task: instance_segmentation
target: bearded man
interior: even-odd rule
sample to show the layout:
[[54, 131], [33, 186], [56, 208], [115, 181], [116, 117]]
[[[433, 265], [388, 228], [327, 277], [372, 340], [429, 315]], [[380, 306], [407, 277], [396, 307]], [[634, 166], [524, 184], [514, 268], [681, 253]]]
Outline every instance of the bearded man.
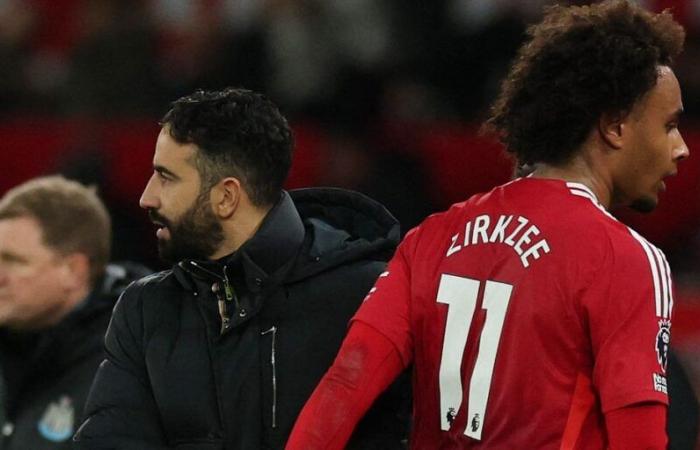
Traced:
[[[267, 98], [251, 91], [231, 88], [215, 92], [198, 91], [175, 102], [163, 119], [153, 161], [153, 173], [139, 201], [156, 225], [160, 256], [174, 264], [172, 269], [143, 279], [131, 286], [118, 302], [106, 338], [106, 359], [95, 378], [86, 409], [86, 419], [75, 437], [79, 448], [142, 449], [281, 449], [302, 406], [333, 359], [344, 336], [348, 322], [392, 254], [399, 237], [398, 224], [383, 206], [359, 194], [335, 189], [307, 189], [287, 193], [282, 187], [291, 164], [293, 141], [287, 121]], [[395, 414], [397, 402], [387, 409], [379, 405], [364, 429], [357, 430], [353, 446], [364, 449], [400, 449], [405, 425]]]

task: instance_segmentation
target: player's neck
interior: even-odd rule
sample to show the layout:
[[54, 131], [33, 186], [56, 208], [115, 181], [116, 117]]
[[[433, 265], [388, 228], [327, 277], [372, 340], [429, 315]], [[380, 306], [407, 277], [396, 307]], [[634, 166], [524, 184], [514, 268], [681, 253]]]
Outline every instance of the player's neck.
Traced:
[[609, 209], [611, 202], [611, 194], [612, 190], [609, 181], [597, 171], [592, 170], [591, 165], [583, 158], [574, 158], [573, 160], [563, 165], [553, 165], [542, 163], [536, 164], [532, 174], [532, 178], [559, 179], [568, 182], [573, 182], [583, 184], [593, 192], [600, 203], [604, 208]]

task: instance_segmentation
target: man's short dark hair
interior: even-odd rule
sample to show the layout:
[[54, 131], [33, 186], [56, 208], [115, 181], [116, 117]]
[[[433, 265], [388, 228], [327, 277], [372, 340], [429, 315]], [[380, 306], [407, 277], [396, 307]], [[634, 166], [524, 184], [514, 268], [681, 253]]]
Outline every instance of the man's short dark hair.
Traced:
[[547, 10], [543, 21], [528, 29], [529, 40], [522, 46], [494, 104], [485, 128], [497, 133], [509, 152], [515, 155], [520, 163], [529, 164], [540, 162], [556, 164], [567, 162], [580, 147], [603, 114], [627, 115], [636, 102], [654, 87], [657, 81], [659, 65], [668, 65], [681, 52], [685, 35], [682, 27], [675, 22], [668, 10], [656, 15], [631, 2], [624, 0], [611, 0], [588, 6], [554, 6]]
[[90, 281], [93, 286], [104, 273], [104, 269], [110, 258], [111, 222], [107, 209], [98, 196], [95, 189], [60, 176], [47, 176], [30, 180], [11, 189], [0, 200], [0, 220], [12, 219], [22, 217], [30, 217], [36, 220], [42, 232], [44, 244], [59, 254], [66, 255], [77, 252], [87, 255], [90, 263]]
[[209, 91], [199, 90], [172, 103], [171, 108], [161, 120], [161, 124], [178, 143], [185, 144], [192, 143], [198, 147], [195, 163], [203, 182], [202, 189], [206, 191], [223, 178], [230, 176], [240, 180], [254, 205], [261, 206], [273, 204], [278, 200], [291, 165], [293, 146], [293, 138], [289, 125], [276, 106], [264, 95], [240, 88], [228, 88], [221, 91]]

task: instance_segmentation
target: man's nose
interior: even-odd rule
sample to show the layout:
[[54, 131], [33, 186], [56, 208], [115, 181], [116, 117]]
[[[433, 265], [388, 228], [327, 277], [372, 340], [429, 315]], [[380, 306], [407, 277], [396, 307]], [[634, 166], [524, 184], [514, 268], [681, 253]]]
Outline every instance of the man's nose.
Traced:
[[684, 140], [682, 136], [679, 135], [679, 141], [674, 151], [674, 160], [679, 161], [685, 159], [689, 157], [689, 149]]
[[149, 180], [140, 198], [139, 203], [140, 207], [144, 209], [158, 209], [160, 206], [159, 198], [157, 194], [157, 188], [155, 180], [155, 174], [153, 174]]

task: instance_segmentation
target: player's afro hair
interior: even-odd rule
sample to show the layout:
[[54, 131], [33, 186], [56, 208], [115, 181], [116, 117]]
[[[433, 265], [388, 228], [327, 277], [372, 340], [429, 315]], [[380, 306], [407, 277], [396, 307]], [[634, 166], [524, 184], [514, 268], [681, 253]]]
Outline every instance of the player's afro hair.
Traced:
[[582, 144], [603, 113], [627, 114], [638, 100], [655, 86], [658, 75], [658, 65], [669, 65], [682, 50], [685, 34], [683, 28], [674, 20], [669, 12], [654, 14], [627, 0], [611, 0], [588, 6], [554, 6], [548, 9], [542, 21], [528, 29], [528, 40], [520, 49], [485, 125], [486, 130], [497, 134], [509, 153], [514, 154], [519, 162], [529, 164], [540, 162], [558, 164], [568, 161]]

